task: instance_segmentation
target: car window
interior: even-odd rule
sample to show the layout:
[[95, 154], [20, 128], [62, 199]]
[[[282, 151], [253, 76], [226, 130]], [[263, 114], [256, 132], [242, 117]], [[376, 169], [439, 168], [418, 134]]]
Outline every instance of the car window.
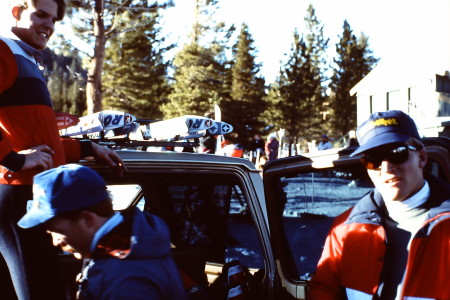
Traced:
[[[110, 194], [113, 204], [114, 210], [122, 210], [128, 207], [137, 196], [140, 190], [141, 190], [141, 186], [137, 184], [111, 184], [107, 185], [107, 189]], [[142, 210], [144, 209], [145, 198], [136, 205]]]
[[238, 185], [234, 185], [232, 188], [229, 221], [227, 225], [227, 238], [225, 260], [228, 262], [235, 260], [239, 261], [245, 266], [258, 269], [263, 267], [263, 259], [258, 236], [254, 224], [248, 211], [245, 196]]
[[361, 164], [356, 166], [337, 168], [330, 170], [324, 169], [313, 172], [293, 174], [279, 178], [279, 196], [282, 206], [282, 221], [288, 245], [292, 254], [298, 279], [309, 280], [314, 272], [321, 255], [326, 236], [335, 217], [342, 213], [352, 206], [364, 195], [374, 187]]
[[246, 197], [242, 192], [240, 186], [232, 182], [227, 177], [217, 177], [217, 180], [197, 181], [166, 181], [168, 195], [176, 218], [169, 218], [176, 221], [171, 224], [173, 230], [173, 243], [180, 247], [195, 247], [207, 249], [207, 261], [221, 264], [233, 260], [238, 260], [246, 266], [257, 267], [262, 267], [263, 261], [258, 238], [254, 224], [246, 209]]

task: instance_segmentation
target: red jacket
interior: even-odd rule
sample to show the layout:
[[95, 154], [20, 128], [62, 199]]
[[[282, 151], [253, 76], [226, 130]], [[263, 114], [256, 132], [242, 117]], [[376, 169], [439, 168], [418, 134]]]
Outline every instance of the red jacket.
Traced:
[[[372, 192], [364, 197], [356, 206], [337, 217], [326, 240], [323, 252], [317, 270], [310, 283], [309, 299], [373, 299], [371, 295], [375, 295], [380, 287], [380, 279], [387, 243], [385, 230], [381, 224], [383, 212], [380, 204], [382, 200], [379, 192]], [[430, 197], [425, 204], [430, 207], [429, 217], [411, 242], [402, 293], [402, 300], [411, 297], [416, 297], [432, 299], [450, 299], [450, 185], [430, 179]], [[352, 298], [349, 291], [357, 294], [363, 292], [366, 297]]]
[[25, 171], [19, 171], [24, 164], [24, 157], [17, 154], [18, 152], [41, 144], [45, 144], [52, 148], [55, 153], [52, 157], [54, 166], [58, 166], [67, 162], [76, 162], [82, 157], [82, 150], [78, 141], [71, 139], [61, 139], [56, 123], [51, 101], [44, 77], [38, 67], [33, 56], [40, 52], [22, 42], [18, 42], [1, 37], [0, 42], [0, 165], [0, 184], [10, 184], [15, 185], [32, 184], [32, 177], [41, 171], [37, 168]]

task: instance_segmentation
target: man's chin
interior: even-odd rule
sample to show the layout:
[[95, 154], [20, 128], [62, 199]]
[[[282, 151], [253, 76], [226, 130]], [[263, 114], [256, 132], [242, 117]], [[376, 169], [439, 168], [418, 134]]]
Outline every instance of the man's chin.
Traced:
[[395, 191], [391, 188], [388, 188], [384, 190], [379, 189], [380, 192], [384, 200], [399, 201], [403, 201], [404, 199], [401, 194], [397, 191]]

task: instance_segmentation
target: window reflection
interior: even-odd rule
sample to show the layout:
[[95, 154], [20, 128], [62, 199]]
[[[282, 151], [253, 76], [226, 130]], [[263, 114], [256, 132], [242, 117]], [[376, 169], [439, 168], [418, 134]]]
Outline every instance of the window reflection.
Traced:
[[294, 176], [282, 177], [279, 182], [279, 198], [283, 204], [283, 223], [288, 243], [295, 262], [300, 279], [309, 280], [315, 270], [318, 261], [322, 252], [324, 241], [334, 218], [355, 204], [359, 199], [373, 188], [372, 184], [364, 168], [360, 165], [352, 167], [298, 174]]

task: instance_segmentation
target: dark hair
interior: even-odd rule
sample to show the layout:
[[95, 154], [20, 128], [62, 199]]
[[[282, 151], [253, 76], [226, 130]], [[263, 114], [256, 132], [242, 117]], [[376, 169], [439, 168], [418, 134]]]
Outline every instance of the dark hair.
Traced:
[[418, 150], [420, 151], [421, 150], [425, 147], [424, 146], [421, 141], [415, 138], [411, 137], [406, 143], [408, 145], [410, 145], [414, 147]]
[[[57, 5], [58, 6], [57, 11], [57, 21], [61, 21], [64, 17], [66, 8], [66, 5], [65, 0], [53, 0]], [[29, 1], [31, 1], [34, 6], [36, 5], [36, 0], [16, 0], [17, 6], [22, 7], [26, 9], [28, 8], [28, 5]]]
[[78, 210], [58, 213], [57, 216], [62, 218], [74, 220], [78, 219], [81, 213], [81, 212], [86, 211], [92, 212], [96, 214], [101, 217], [107, 218], [111, 217], [114, 213], [112, 202], [113, 201], [109, 198], [105, 200], [96, 204]]

